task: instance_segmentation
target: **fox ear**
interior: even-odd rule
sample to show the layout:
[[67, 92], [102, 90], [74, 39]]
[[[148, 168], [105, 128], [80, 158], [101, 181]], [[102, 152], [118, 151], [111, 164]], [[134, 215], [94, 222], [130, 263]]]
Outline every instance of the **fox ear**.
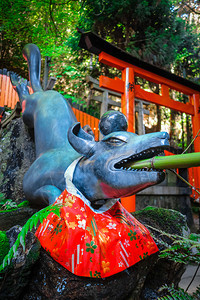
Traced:
[[79, 153], [83, 155], [88, 158], [94, 154], [95, 150], [96, 143], [94, 140], [93, 136], [87, 133], [81, 128], [80, 123], [76, 123], [71, 127], [69, 128], [68, 133], [68, 138], [69, 142], [74, 149]]

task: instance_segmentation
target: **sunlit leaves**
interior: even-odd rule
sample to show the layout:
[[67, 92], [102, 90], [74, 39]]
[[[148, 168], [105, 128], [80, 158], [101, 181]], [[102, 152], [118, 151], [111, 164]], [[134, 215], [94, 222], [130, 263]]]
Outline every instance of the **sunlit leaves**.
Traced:
[[17, 254], [17, 250], [21, 243], [24, 252], [25, 250], [26, 244], [25, 242], [26, 236], [29, 230], [30, 230], [34, 227], [36, 229], [40, 221], [42, 223], [45, 218], [50, 214], [53, 213], [59, 217], [60, 217], [60, 206], [58, 205], [51, 205], [42, 209], [31, 217], [22, 228], [21, 232], [19, 233], [17, 238], [14, 244], [10, 249], [8, 253], [4, 258], [2, 265], [0, 265], [0, 273], [4, 270], [6, 266], [10, 265], [11, 261], [13, 257], [15, 258]]

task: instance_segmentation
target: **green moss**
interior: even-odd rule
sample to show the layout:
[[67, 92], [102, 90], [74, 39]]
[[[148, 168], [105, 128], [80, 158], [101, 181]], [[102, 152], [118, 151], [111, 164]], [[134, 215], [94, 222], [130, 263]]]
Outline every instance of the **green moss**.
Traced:
[[4, 258], [8, 252], [10, 248], [9, 241], [5, 232], [4, 231], [0, 231], [0, 266], [2, 263]]
[[144, 209], [136, 212], [133, 215], [137, 218], [145, 221], [148, 220], [148, 223], [151, 224], [157, 225], [164, 231], [171, 233], [178, 234], [182, 234], [184, 230], [188, 231], [185, 218], [180, 212], [170, 209], [161, 208], [148, 206]]

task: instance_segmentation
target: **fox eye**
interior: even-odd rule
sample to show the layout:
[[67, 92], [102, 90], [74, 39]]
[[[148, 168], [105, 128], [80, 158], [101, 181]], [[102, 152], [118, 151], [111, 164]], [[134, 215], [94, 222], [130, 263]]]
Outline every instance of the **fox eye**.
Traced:
[[119, 138], [113, 137], [111, 137], [109, 138], [103, 142], [107, 142], [105, 143], [112, 145], [117, 145], [115, 146], [119, 145], [123, 145], [121, 144], [126, 143], [126, 141]]

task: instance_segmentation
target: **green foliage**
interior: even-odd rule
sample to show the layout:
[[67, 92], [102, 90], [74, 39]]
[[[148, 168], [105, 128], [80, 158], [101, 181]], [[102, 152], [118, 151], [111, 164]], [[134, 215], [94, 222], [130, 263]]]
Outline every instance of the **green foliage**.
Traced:
[[[87, 65], [85, 61], [80, 64], [76, 62], [76, 58], [70, 57], [75, 60], [73, 61], [69, 61], [65, 56], [65, 60], [63, 55], [58, 58], [55, 58], [53, 63], [52, 64], [52, 70], [50, 74], [51, 75], [57, 78], [57, 83], [56, 81], [55, 89], [65, 96], [64, 97], [73, 99], [73, 101], [79, 104], [84, 104], [87, 98], [87, 91], [86, 93], [87, 87], [86, 80], [85, 78], [88, 73], [88, 70]], [[65, 63], [61, 64], [60, 63], [60, 59], [64, 59]]]
[[166, 293], [166, 295], [161, 297], [157, 298], [157, 300], [178, 300], [182, 299], [187, 300], [195, 300], [199, 299], [200, 295], [200, 286], [198, 287], [196, 292], [191, 295], [190, 295], [182, 289], [180, 288], [176, 289], [175, 290], [174, 285], [170, 286], [165, 285], [159, 290]]
[[26, 200], [22, 202], [18, 205], [17, 206], [18, 208], [23, 207], [25, 207], [29, 205], [29, 201]]
[[[189, 24], [179, 12], [181, 2], [170, 0], [141, 0], [127, 0], [121, 1], [117, 0], [104, 1], [94, 0], [76, 1], [72, 0], [60, 2], [53, 0], [42, 0], [38, 1], [34, 0], [18, 0], [14, 1], [6, 0], [2, 0], [0, 4], [0, 11], [1, 52], [0, 59], [3, 66], [15, 71], [24, 77], [27, 77], [27, 68], [26, 63], [22, 58], [21, 52], [24, 45], [31, 42], [37, 44], [41, 50], [42, 56], [50, 56], [52, 59], [52, 75], [57, 76], [59, 80], [57, 88], [60, 90], [59, 85], [71, 90], [71, 87], [67, 87], [69, 82], [68, 78], [72, 77], [70, 81], [75, 81], [72, 91], [65, 94], [72, 95], [75, 88], [75, 93], [79, 93], [79, 97], [84, 93], [83, 80], [87, 72], [91, 73], [89, 66], [89, 53], [78, 48], [78, 43], [80, 36], [76, 29], [78, 27], [86, 31], [91, 30], [100, 35], [108, 41], [115, 44], [121, 48], [130, 52], [134, 55], [162, 67], [170, 68], [175, 61], [175, 71], [182, 75], [185, 71], [187, 76], [194, 77], [199, 72], [198, 47], [199, 39], [196, 23]], [[95, 61], [91, 67], [96, 68], [98, 75], [101, 68]]]
[[168, 248], [164, 250], [161, 251], [160, 256], [162, 258], [167, 258], [173, 261], [182, 263], [186, 264], [191, 263], [200, 263], [200, 235], [196, 234], [190, 234], [188, 238], [172, 235], [169, 236], [173, 241], [172, 245]]
[[177, 9], [174, 5], [174, 1], [168, 0], [154, 1], [146, 0], [127, 0], [122, 2], [120, 1], [106, 1], [102, 2], [89, 0], [85, 0], [85, 4], [87, 17], [93, 20], [93, 25], [92, 29], [109, 41], [113, 42], [121, 48], [130, 52], [134, 55], [156, 65], [169, 68], [176, 58], [177, 53], [181, 52], [185, 48], [189, 50], [195, 45], [197, 46], [198, 42], [194, 40], [198, 37], [195, 33], [193, 27], [186, 23], [184, 19], [177, 16]]
[[1, 265], [4, 258], [8, 252], [10, 247], [9, 246], [9, 241], [5, 232], [4, 231], [0, 231], [0, 250], [1, 248], [0, 255], [0, 263]]
[[5, 197], [3, 193], [0, 193], [0, 210], [6, 210], [10, 209], [17, 208], [17, 206], [16, 202], [15, 202], [10, 199], [5, 199]]
[[3, 210], [11, 210], [26, 206], [30, 205], [29, 204], [29, 201], [24, 201], [17, 205], [18, 204], [14, 201], [10, 199], [6, 199], [3, 193], [0, 193], [0, 211]]
[[23, 251], [25, 251], [25, 241], [26, 235], [28, 232], [28, 231], [34, 229], [32, 228], [37, 228], [38, 222], [40, 222], [42, 223], [45, 218], [51, 213], [53, 213], [60, 217], [60, 206], [58, 205], [51, 205], [47, 207], [46, 207], [33, 215], [26, 223], [22, 228], [22, 229], [17, 238], [17, 239], [14, 244], [10, 249], [7, 255], [4, 257], [3, 262], [0, 266], [0, 272], [2, 272], [6, 267], [10, 265], [12, 258], [16, 256], [18, 247], [19, 247], [21, 243], [22, 248], [23, 246]]
[[[166, 232], [162, 230], [159, 230], [149, 225], [147, 227], [157, 232], [163, 236], [164, 236], [168, 237], [171, 242], [171, 245], [169, 245], [165, 242], [161, 242], [161, 240], [158, 240], [167, 248], [165, 249], [160, 251], [159, 257], [163, 258], [167, 258], [173, 261], [180, 263], [187, 264], [191, 263], [198, 264], [200, 263], [200, 234], [191, 233], [188, 237], [184, 237], [176, 234], [171, 234]], [[157, 238], [153, 235], [154, 239], [157, 240]]]
[[[167, 236], [173, 243], [170, 245], [160, 239], [159, 238], [159, 242], [166, 248], [160, 251], [159, 258], [166, 258], [178, 263], [189, 264], [197, 264], [199, 269], [200, 263], [200, 234], [196, 234], [194, 233], [190, 234], [187, 238], [185, 237], [174, 234], [170, 234], [163, 231], [155, 228], [149, 225], [147, 226], [149, 228], [160, 233], [163, 236]], [[171, 286], [165, 285], [158, 291], [165, 295], [156, 300], [177, 300], [181, 299], [188, 300], [196, 300], [200, 298], [200, 285], [197, 289], [196, 292], [191, 295], [190, 296], [187, 292], [180, 288], [175, 288], [174, 285]], [[158, 239], [152, 233], [152, 235], [155, 241]]]
[[[58, 2], [53, 0], [46, 1], [26, 0], [18, 0], [14, 1], [6, 0], [2, 0], [0, 4], [0, 13], [1, 17], [0, 21], [1, 41], [2, 46], [0, 58], [5, 67], [16, 72], [24, 77], [27, 77], [27, 69], [26, 62], [23, 60], [21, 51], [25, 44], [30, 43], [34, 43], [38, 45], [41, 51], [42, 55], [47, 55], [52, 57], [52, 58], [61, 56], [64, 53], [68, 55], [69, 51], [68, 47], [72, 48], [77, 47], [77, 37], [76, 27], [78, 24], [79, 12], [81, 8], [81, 3], [77, 1]], [[75, 37], [69, 39], [71, 36]]]
[[17, 206], [16, 202], [15, 202], [10, 199], [5, 199], [5, 203], [4, 201], [3, 205], [0, 206], [0, 210], [8, 210], [17, 208]]
[[[152, 207], [148, 207], [143, 210], [139, 212], [134, 213], [134, 216], [139, 217], [141, 213], [143, 217], [143, 222], [146, 218], [150, 221], [152, 217], [155, 223], [161, 228], [163, 228], [163, 230], [153, 227], [149, 225], [146, 225], [151, 231], [152, 236], [158, 243], [162, 245], [162, 249], [158, 257], [171, 260], [177, 263], [190, 264], [195, 264], [200, 265], [200, 234], [193, 233], [187, 236], [189, 237], [181, 236], [182, 230], [186, 230], [180, 222], [180, 214], [179, 212], [171, 217], [171, 210], [161, 209]], [[170, 287], [166, 285], [161, 289], [161, 293], [165, 295], [157, 299], [162, 300], [190, 299], [194, 300], [199, 299], [200, 295], [200, 288], [197, 288], [197, 291], [191, 297], [185, 290], [185, 292], [181, 289], [175, 289], [174, 286]], [[172, 234], [165, 232], [168, 231], [176, 233], [179, 232], [179, 234]], [[155, 232], [157, 232], [160, 236], [159, 241]]]

